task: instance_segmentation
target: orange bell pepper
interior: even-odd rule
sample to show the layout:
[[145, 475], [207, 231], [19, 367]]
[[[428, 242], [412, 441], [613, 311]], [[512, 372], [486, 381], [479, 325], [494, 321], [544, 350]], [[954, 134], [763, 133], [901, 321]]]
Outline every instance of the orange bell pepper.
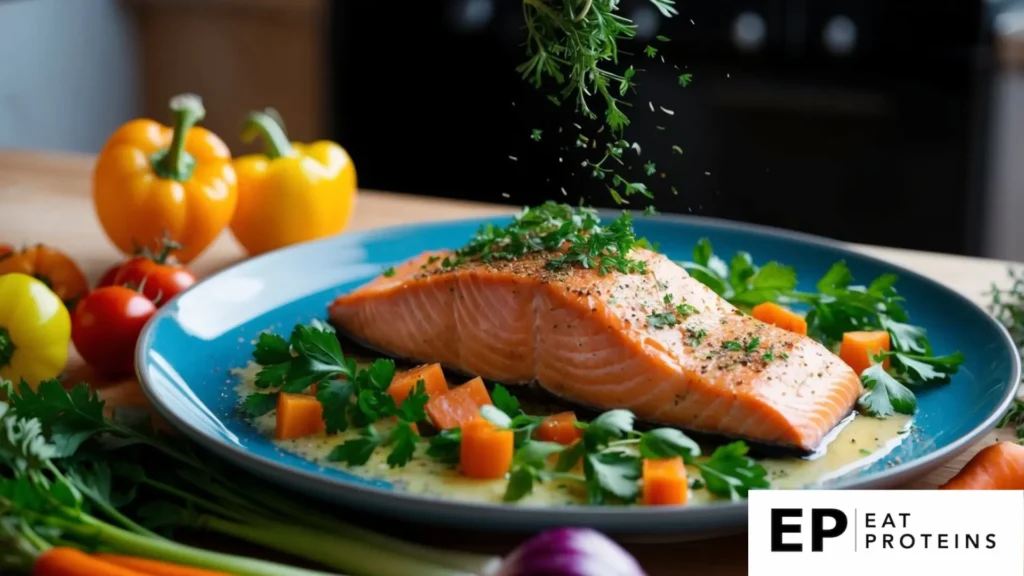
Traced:
[[135, 119], [122, 126], [109, 138], [99, 156], [93, 176], [93, 198], [96, 211], [103, 228], [110, 239], [124, 254], [134, 254], [142, 247], [153, 253], [159, 252], [162, 239], [169, 238], [183, 247], [173, 255], [182, 263], [188, 263], [205, 250], [230, 222], [237, 203], [237, 183], [229, 149], [219, 137], [204, 128], [195, 126], [206, 115], [199, 96], [188, 94], [171, 98], [170, 107], [175, 116], [173, 128], [149, 119]]
[[40, 280], [62, 300], [69, 309], [73, 309], [75, 304], [89, 289], [87, 278], [74, 260], [59, 250], [40, 244], [15, 251], [6, 246], [0, 246], [0, 276], [11, 273], [20, 273]]
[[232, 233], [251, 256], [294, 244], [334, 235], [344, 230], [350, 220], [357, 195], [357, 178], [354, 164], [345, 149], [333, 142], [322, 140], [307, 144], [290, 142], [283, 128], [272, 110], [250, 113], [243, 134], [243, 140], [248, 141], [259, 135], [265, 140], [265, 153], [241, 156], [234, 161], [238, 177], [238, 206], [231, 224]]

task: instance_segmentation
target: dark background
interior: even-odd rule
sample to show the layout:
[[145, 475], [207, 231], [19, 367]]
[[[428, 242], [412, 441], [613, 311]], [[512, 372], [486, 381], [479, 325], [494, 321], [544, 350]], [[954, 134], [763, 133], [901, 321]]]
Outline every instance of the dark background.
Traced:
[[[993, 66], [984, 2], [967, 0], [721, 0], [678, 3], [679, 15], [666, 20], [645, 0], [622, 0], [622, 12], [638, 24], [638, 39], [621, 45], [636, 56], [623, 56], [621, 64], [641, 68], [625, 139], [640, 143], [642, 154], [625, 153], [638, 180], [645, 161], [654, 161], [660, 172], [648, 182], [660, 211], [698, 214], [784, 227], [851, 241], [965, 254], [979, 254], [984, 201], [989, 88]], [[579, 132], [593, 137], [601, 122], [582, 122], [568, 101], [558, 108], [545, 98], [558, 89], [552, 84], [538, 92], [514, 70], [525, 59], [522, 5], [519, 0], [422, 0], [407, 3], [331, 2], [331, 135], [345, 142], [360, 168], [360, 185], [369, 188], [524, 205], [554, 198], [606, 207], [616, 206], [604, 184], [579, 165], [584, 156], [573, 145]], [[640, 54], [647, 43], [656, 46], [666, 63]], [[680, 87], [675, 66], [693, 75], [692, 85]], [[648, 102], [675, 111], [672, 116], [650, 110]], [[533, 128], [543, 130], [541, 143], [529, 139]], [[647, 201], [634, 195], [630, 208], [642, 208]], [[658, 34], [671, 38], [667, 44], [654, 40]]]

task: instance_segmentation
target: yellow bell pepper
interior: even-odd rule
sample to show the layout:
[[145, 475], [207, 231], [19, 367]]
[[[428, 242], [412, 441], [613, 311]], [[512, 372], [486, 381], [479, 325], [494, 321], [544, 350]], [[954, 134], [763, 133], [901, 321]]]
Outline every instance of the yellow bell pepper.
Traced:
[[297, 243], [325, 237], [341, 232], [349, 222], [357, 195], [356, 172], [353, 162], [345, 150], [334, 142], [322, 141], [304, 144], [290, 142], [272, 110], [250, 113], [241, 138], [249, 142], [258, 135], [262, 136], [266, 145], [265, 153], [243, 156], [234, 160], [238, 180], [238, 205], [231, 223], [231, 229], [235, 237], [251, 256]]
[[0, 378], [16, 383], [23, 379], [34, 388], [42, 381], [57, 377], [65, 367], [67, 361], [71, 329], [70, 314], [61, 299], [41, 281], [21, 273], [11, 273], [0, 276]]
[[152, 254], [159, 253], [164, 240], [169, 238], [183, 247], [173, 254], [181, 263], [188, 263], [209, 246], [230, 222], [237, 202], [237, 182], [228, 147], [219, 137], [203, 128], [194, 126], [206, 115], [199, 96], [184, 94], [171, 99], [170, 107], [174, 114], [174, 126], [170, 128], [150, 119], [136, 119], [122, 126], [108, 140], [98, 158], [93, 177], [93, 198], [96, 211], [103, 228], [112, 242], [125, 254], [135, 254], [138, 248], [148, 248]]

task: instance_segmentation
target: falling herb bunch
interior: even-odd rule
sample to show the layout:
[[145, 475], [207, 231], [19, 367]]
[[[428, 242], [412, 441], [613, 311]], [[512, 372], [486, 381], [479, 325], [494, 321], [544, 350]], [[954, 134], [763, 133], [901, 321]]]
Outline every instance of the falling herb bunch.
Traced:
[[[523, 0], [523, 12], [527, 31], [526, 50], [528, 59], [516, 69], [537, 88], [542, 87], [545, 78], [550, 78], [562, 87], [558, 96], [551, 98], [558, 103], [573, 99], [578, 110], [588, 118], [598, 118], [588, 100], [595, 95], [605, 101], [605, 122], [617, 133], [629, 124], [629, 119], [620, 107], [629, 105], [623, 98], [632, 87], [632, 80], [635, 70], [631, 67], [621, 74], [610, 71], [607, 66], [619, 64], [619, 41], [636, 37], [636, 27], [631, 20], [619, 14], [619, 0]], [[674, 0], [649, 0], [666, 18], [678, 14]], [[653, 48], [647, 47], [648, 57]]]

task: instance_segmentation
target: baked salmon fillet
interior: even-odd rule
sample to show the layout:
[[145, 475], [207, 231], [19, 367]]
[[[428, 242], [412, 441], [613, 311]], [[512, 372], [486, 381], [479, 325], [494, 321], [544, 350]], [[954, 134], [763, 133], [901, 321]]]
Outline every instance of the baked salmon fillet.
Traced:
[[851, 411], [863, 388], [857, 374], [834, 354], [814, 340], [762, 322], [740, 311], [663, 255], [637, 247], [631, 257], [645, 262], [645, 273], [628, 274], [573, 267], [551, 272], [538, 252], [514, 260], [472, 261], [442, 268], [443, 253], [425, 253], [337, 299], [329, 307], [330, 320], [339, 331], [368, 346], [403, 359], [440, 363], [445, 367], [506, 384], [534, 383], [570, 402], [602, 410], [626, 408], [644, 421], [811, 451]]

